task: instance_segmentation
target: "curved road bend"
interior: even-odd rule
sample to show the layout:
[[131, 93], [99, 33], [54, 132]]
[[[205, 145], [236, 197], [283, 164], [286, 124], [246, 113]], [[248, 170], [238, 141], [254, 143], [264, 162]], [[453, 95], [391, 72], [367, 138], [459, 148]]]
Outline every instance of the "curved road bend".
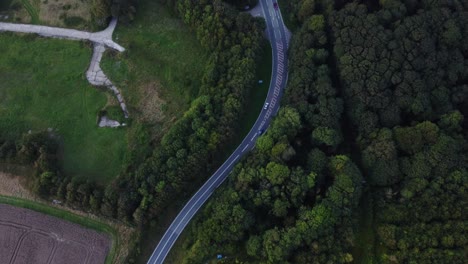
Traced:
[[279, 109], [279, 102], [287, 81], [287, 49], [289, 42], [289, 35], [283, 22], [279, 9], [275, 9], [273, 2], [276, 0], [260, 0], [259, 2], [263, 15], [266, 21], [268, 37], [271, 43], [273, 54], [273, 66], [270, 86], [266, 100], [269, 104], [268, 109], [263, 109], [254, 125], [246, 137], [229, 158], [222, 165], [194, 195], [183, 208], [172, 223], [160, 241], [147, 263], [150, 264], [162, 264], [177, 239], [188, 223], [216, 189], [221, 185], [233, 168], [236, 162], [254, 147], [256, 140], [261, 133], [260, 130], [266, 130], [271, 122], [272, 116], [276, 114]]

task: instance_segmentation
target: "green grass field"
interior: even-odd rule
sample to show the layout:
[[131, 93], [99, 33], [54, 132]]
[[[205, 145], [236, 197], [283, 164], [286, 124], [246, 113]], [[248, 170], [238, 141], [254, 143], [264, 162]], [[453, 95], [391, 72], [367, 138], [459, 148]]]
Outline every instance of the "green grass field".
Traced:
[[96, 117], [99, 110], [105, 106], [107, 99], [105, 94], [88, 84], [84, 74], [90, 61], [91, 55], [91, 50], [86, 44], [67, 40], [45, 39], [29, 35], [21, 37], [7, 33], [0, 33], [0, 96], [0, 136], [15, 139], [30, 130], [35, 131], [44, 130], [50, 128], [56, 130], [63, 140], [63, 169], [67, 174], [90, 179], [103, 183], [113, 179], [120, 170], [126, 147], [125, 130], [115, 129], [101, 129], [96, 124]]
[[[136, 109], [137, 115], [144, 116], [149, 114], [163, 116], [159, 122], [165, 128], [174, 121], [174, 117], [180, 117], [189, 106], [191, 102], [198, 94], [208, 54], [200, 45], [193, 32], [179, 19], [173, 16], [168, 9], [158, 1], [142, 0], [139, 5], [137, 18], [129, 25], [119, 24], [113, 37], [118, 43], [127, 48], [126, 52], [121, 54], [107, 53], [102, 66], [104, 70], [122, 91], [130, 107]], [[149, 97], [154, 97], [154, 102], [161, 98], [163, 102], [158, 108], [144, 102]]]
[[105, 264], [111, 264], [116, 262], [114, 260], [117, 250], [119, 250], [120, 244], [119, 236], [116, 230], [110, 226], [97, 220], [92, 219], [74, 214], [67, 211], [62, 210], [39, 203], [23, 199], [4, 196], [0, 195], [0, 203], [28, 209], [38, 212], [42, 213], [62, 219], [70, 222], [78, 224], [87, 228], [95, 230], [99, 232], [108, 234], [111, 238], [112, 244], [107, 257], [106, 258]]

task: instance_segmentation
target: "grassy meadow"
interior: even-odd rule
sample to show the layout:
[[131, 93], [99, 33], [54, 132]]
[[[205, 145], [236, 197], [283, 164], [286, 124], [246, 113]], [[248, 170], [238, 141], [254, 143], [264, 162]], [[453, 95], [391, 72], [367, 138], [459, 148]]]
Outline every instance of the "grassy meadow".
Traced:
[[18, 138], [29, 130], [36, 131], [45, 130], [50, 128], [56, 131], [61, 137], [63, 145], [63, 169], [67, 174], [98, 181], [102, 183], [113, 179], [120, 171], [126, 148], [125, 130], [119, 129], [101, 129], [96, 124], [97, 112], [107, 104], [106, 94], [92, 86], [87, 81], [84, 74], [88, 66], [91, 56], [91, 48], [86, 44], [72, 41], [40, 38], [32, 35], [20, 36], [7, 33], [0, 33], [0, 95], [0, 136], [13, 139]]
[[138, 17], [129, 25], [119, 24], [114, 34], [114, 40], [126, 48], [126, 52], [119, 54], [112, 52], [108, 52], [102, 62], [103, 69], [117, 86], [121, 89], [126, 100], [136, 119], [146, 123], [153, 124], [156, 129], [152, 132], [164, 131], [179, 117], [187, 110], [191, 102], [198, 94], [208, 54], [200, 45], [194, 34], [182, 21], [171, 14], [168, 8], [156, 1], [143, 0], [139, 2]]

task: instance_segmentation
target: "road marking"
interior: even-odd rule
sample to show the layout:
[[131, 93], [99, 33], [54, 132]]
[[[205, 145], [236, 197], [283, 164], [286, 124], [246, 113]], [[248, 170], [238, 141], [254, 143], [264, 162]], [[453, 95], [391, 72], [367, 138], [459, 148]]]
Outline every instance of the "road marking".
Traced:
[[251, 139], [252, 142], [256, 136], [258, 132], [256, 132]]
[[[184, 216], [179, 223], [173, 230], [172, 234], [173, 234], [177, 233], [178, 235], [180, 234], [178, 231], [179, 228], [182, 223], [184, 223], [184, 221], [188, 214], [193, 208], [199, 202], [201, 198], [203, 198], [206, 193], [211, 190], [211, 188], [216, 182], [216, 180], [213, 181], [213, 182], [202, 194], [195, 202]], [[220, 176], [224, 174], [227, 169], [236, 161], [239, 156], [238, 154], [235, 159], [233, 159], [227, 167], [219, 174]], [[166, 242], [163, 246], [163, 248], [165, 248], [168, 242]], [[162, 252], [155, 258], [158, 259]], [[188, 205], [189, 204], [191, 200], [188, 200], [190, 201], [186, 204]], [[172, 235], [171, 236], [168, 238], [172, 238]], [[182, 210], [182, 212], [185, 208], [185, 207]]]
[[243, 148], [242, 152], [244, 152], [249, 146], [249, 144], [248, 144]]

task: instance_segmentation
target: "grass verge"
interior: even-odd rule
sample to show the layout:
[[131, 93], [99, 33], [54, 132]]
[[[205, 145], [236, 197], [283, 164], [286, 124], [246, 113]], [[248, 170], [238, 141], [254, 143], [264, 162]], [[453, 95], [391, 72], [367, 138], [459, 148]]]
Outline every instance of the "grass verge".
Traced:
[[17, 207], [25, 208], [31, 210], [49, 215], [92, 229], [102, 233], [105, 233], [111, 236], [111, 246], [105, 262], [107, 264], [111, 264], [116, 262], [115, 258], [117, 250], [120, 246], [120, 242], [119, 237], [117, 231], [113, 228], [99, 221], [88, 218], [81, 216], [40, 203], [27, 200], [19, 198], [9, 197], [0, 195], [0, 203], [11, 205]]
[[84, 73], [90, 62], [91, 50], [85, 43], [55, 39], [45, 39], [32, 35], [20, 36], [10, 33], [0, 33], [0, 91], [0, 137], [16, 140], [29, 131], [42, 131], [50, 128], [60, 135], [63, 146], [63, 170], [68, 175], [103, 183], [109, 182], [120, 172], [126, 149], [125, 129], [99, 128], [96, 123], [97, 114], [107, 103], [106, 94], [87, 83]]

